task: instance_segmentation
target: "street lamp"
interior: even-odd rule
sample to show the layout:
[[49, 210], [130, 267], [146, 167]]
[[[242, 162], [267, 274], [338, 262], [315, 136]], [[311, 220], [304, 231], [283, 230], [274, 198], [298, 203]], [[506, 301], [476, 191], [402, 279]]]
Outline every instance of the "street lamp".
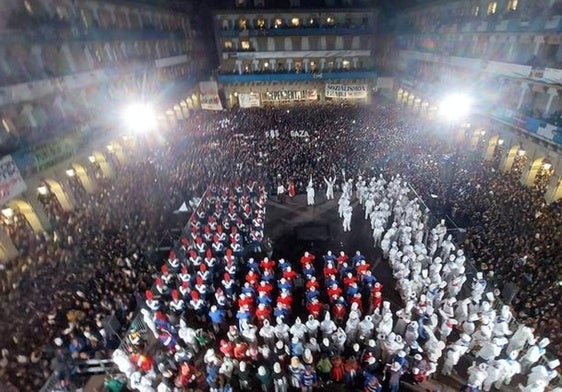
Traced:
[[472, 98], [465, 94], [459, 93], [453, 93], [455, 94], [450, 94], [444, 97], [439, 108], [439, 114], [445, 118], [450, 121], [455, 121], [460, 120], [467, 116], [470, 113], [472, 105]]
[[125, 126], [133, 132], [137, 132], [141, 133], [156, 129], [157, 122], [154, 109], [151, 104], [141, 103], [133, 103], [124, 108], [122, 112], [122, 119]]

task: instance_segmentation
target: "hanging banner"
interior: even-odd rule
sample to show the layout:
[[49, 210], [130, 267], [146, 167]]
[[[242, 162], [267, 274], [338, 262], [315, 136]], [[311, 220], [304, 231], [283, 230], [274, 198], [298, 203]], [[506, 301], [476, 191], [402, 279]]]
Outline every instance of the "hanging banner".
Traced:
[[363, 99], [367, 97], [368, 88], [366, 84], [326, 84], [325, 96], [331, 98], [356, 99]]
[[249, 93], [238, 93], [238, 96], [239, 104], [241, 108], [245, 108], [260, 107], [260, 97], [258, 93], [254, 93], [253, 92]]
[[218, 93], [218, 87], [216, 81], [209, 81], [205, 82], [200, 82], [199, 86], [200, 88], [200, 104], [202, 109], [209, 110], [223, 110], [222, 105]]
[[26, 190], [26, 185], [22, 177], [18, 168], [9, 154], [0, 160], [0, 206], [3, 206], [7, 202], [20, 194]]
[[284, 101], [296, 101], [317, 100], [317, 94], [316, 90], [289, 90], [287, 91], [269, 91], [262, 95], [262, 100], [265, 101], [275, 102]]

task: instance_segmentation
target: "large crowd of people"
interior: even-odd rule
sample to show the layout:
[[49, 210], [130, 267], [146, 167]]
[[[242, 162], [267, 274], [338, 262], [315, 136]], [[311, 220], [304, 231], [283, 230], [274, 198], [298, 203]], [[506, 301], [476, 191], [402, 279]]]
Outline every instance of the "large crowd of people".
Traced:
[[[334, 105], [263, 109], [214, 113], [197, 113], [165, 136], [166, 141], [152, 145], [141, 143], [129, 161], [117, 164], [114, 178], [100, 179], [96, 193], [75, 195], [77, 202], [74, 211], [63, 211], [53, 198], [45, 203], [53, 228], [43, 234], [33, 233], [22, 216], [8, 231], [22, 253], [1, 271], [3, 300], [0, 342], [0, 381], [15, 384], [21, 390], [36, 390], [54, 370], [68, 383], [69, 365], [76, 358], [108, 358], [119, 342], [103, 321], [111, 315], [126, 329], [136, 311], [147, 307], [146, 291], [167, 302], [176, 301], [174, 290], [155, 293], [154, 278], [163, 279], [162, 262], [176, 278], [186, 273], [173, 263], [184, 263], [191, 277], [184, 306], [202, 306], [196, 317], [183, 320], [180, 313], [147, 308], [153, 319], [157, 340], [168, 349], [163, 351], [189, 360], [167, 361], [177, 367], [159, 366], [166, 358], [152, 358], [159, 384], [172, 388], [177, 381], [226, 388], [223, 366], [229, 367], [224, 350], [231, 350], [236, 361], [236, 347], [223, 347], [219, 339], [235, 332], [241, 335], [232, 342], [247, 344], [247, 350], [237, 373], [251, 374], [252, 361], [264, 354], [258, 348], [266, 344], [275, 355], [265, 368], [256, 367], [256, 383], [267, 386], [287, 371], [286, 388], [296, 385], [287, 373], [302, 362], [305, 376], [297, 381], [314, 380], [322, 350], [312, 360], [283, 339], [282, 348], [260, 335], [252, 346], [251, 324], [263, 328], [265, 318], [275, 325], [280, 314], [291, 331], [297, 316], [270, 304], [270, 316], [244, 324], [241, 309], [248, 305], [257, 316], [260, 281], [265, 274], [260, 246], [260, 222], [221, 222], [240, 227], [240, 241], [246, 252], [233, 257], [244, 272], [251, 270], [250, 258], [255, 251], [258, 279], [248, 281], [247, 275], [238, 274], [235, 279], [255, 288], [251, 304], [239, 304], [244, 285], [238, 287], [231, 302], [222, 286], [227, 305], [223, 322], [211, 323], [220, 302], [216, 289], [225, 277], [220, 269], [196, 270], [188, 261], [194, 243], [179, 241], [186, 254], [178, 252], [164, 260], [154, 260], [154, 251], [179, 204], [212, 189], [230, 186], [222, 212], [227, 215], [232, 202], [236, 216], [244, 214], [246, 202], [253, 213], [263, 207], [265, 195], [273, 193], [280, 184], [293, 185], [296, 192], [306, 192], [311, 177], [317, 190], [325, 185], [324, 178], [369, 176], [374, 166], [388, 180], [399, 174], [424, 195], [435, 194], [440, 207], [448, 210], [454, 218], [467, 223], [468, 231], [462, 247], [488, 280], [488, 286], [503, 290], [508, 283], [518, 289], [511, 304], [513, 315], [525, 323], [537, 339], [549, 336], [554, 353], [562, 355], [560, 292], [557, 279], [560, 275], [560, 202], [546, 207], [539, 190], [522, 186], [514, 175], [497, 170], [497, 162], [483, 163], [466, 150], [427, 135], [427, 127], [422, 127], [405, 112], [389, 104], [366, 108]], [[338, 352], [329, 340], [330, 351], [337, 353], [342, 363], [330, 361], [332, 369], [344, 364], [343, 378], [337, 376], [335, 382], [349, 380], [349, 372], [355, 376], [370, 342], [357, 336], [352, 341], [361, 345], [361, 356], [352, 344]], [[396, 371], [413, 377], [421, 373], [414, 355], [397, 368], [398, 353], [383, 357], [379, 347], [375, 378], [381, 383], [383, 373], [396, 382]], [[371, 315], [374, 293], [357, 271], [360, 264], [353, 262], [352, 276], [360, 281], [362, 316]], [[198, 278], [205, 276], [217, 283], [204, 299], [192, 297]], [[280, 260], [269, 274], [277, 304], [283, 290], [277, 281], [287, 270], [280, 271]], [[334, 322], [345, 332], [351, 313], [350, 298], [345, 298], [345, 317]], [[214, 354], [202, 357], [192, 350], [202, 345], [215, 348]], [[245, 190], [249, 180], [264, 193], [252, 197]], [[326, 313], [337, 319], [330, 304], [317, 315], [324, 320]], [[299, 274], [307, 275], [297, 260], [287, 261]], [[326, 302], [329, 287], [320, 282], [322, 303]], [[206, 214], [198, 229], [203, 237], [208, 222]], [[318, 382], [334, 381], [334, 376], [318, 374]], [[196, 326], [205, 325], [212, 334], [198, 334]], [[216, 203], [209, 206], [212, 214], [221, 192], [208, 196]], [[315, 268], [324, 268], [325, 258], [317, 257]], [[431, 371], [431, 359], [424, 356], [426, 374]], [[381, 246], [393, 246], [381, 233]], [[223, 251], [210, 257], [226, 257], [227, 241]], [[304, 335], [303, 347], [310, 343], [310, 334]], [[336, 287], [347, 288], [343, 276]], [[306, 306], [301, 316], [314, 313]], [[141, 388], [144, 375], [134, 380]], [[432, 339], [426, 333], [422, 346]], [[184, 286], [175, 280], [178, 293]], [[134, 365], [147, 363], [137, 357]], [[138, 341], [137, 354], [145, 347]], [[435, 251], [443, 252], [441, 242]], [[374, 340], [384, 342], [373, 332]], [[212, 234], [207, 246], [213, 247]], [[207, 258], [207, 251], [196, 257]], [[367, 376], [365, 387], [373, 380]], [[199, 343], [190, 345], [190, 337]]]

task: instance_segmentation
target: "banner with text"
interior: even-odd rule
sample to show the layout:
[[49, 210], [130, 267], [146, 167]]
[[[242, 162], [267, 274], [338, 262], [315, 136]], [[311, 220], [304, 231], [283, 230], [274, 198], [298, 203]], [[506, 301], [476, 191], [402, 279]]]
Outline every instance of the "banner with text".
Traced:
[[241, 108], [245, 108], [260, 107], [260, 98], [259, 93], [255, 93], [251, 92], [253, 93], [238, 93], [238, 96], [239, 104]]
[[284, 101], [298, 101], [317, 100], [317, 94], [316, 90], [289, 90], [287, 91], [269, 91], [262, 95], [262, 100], [265, 101], [275, 102]]
[[207, 110], [223, 110], [222, 105], [218, 93], [218, 87], [216, 81], [209, 81], [205, 82], [200, 82], [199, 86], [200, 88], [200, 100], [201, 108]]
[[18, 168], [9, 154], [0, 160], [0, 206], [3, 206], [7, 202], [20, 194], [26, 190], [26, 184], [21, 176]]
[[329, 98], [355, 99], [363, 99], [367, 97], [368, 88], [366, 84], [326, 84], [325, 96]]

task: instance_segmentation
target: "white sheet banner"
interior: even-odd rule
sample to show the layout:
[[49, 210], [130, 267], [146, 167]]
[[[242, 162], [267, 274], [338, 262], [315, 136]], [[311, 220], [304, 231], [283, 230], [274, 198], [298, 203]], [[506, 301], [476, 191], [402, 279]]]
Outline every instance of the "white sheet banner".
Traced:
[[20, 174], [19, 170], [9, 154], [0, 160], [0, 206], [4, 205], [8, 201], [17, 196], [26, 190], [26, 185]]
[[331, 98], [356, 99], [363, 99], [367, 97], [368, 88], [366, 84], [326, 84], [325, 96]]
[[245, 108], [260, 107], [260, 97], [259, 93], [255, 93], [251, 92], [253, 93], [238, 93], [238, 96], [239, 104], [241, 108]]
[[209, 81], [205, 82], [200, 82], [199, 86], [200, 90], [200, 100], [201, 108], [207, 110], [223, 110], [222, 105], [218, 93], [218, 87], [216, 81]]
[[277, 102], [278, 101], [300, 101], [317, 100], [318, 98], [316, 90], [285, 90], [281, 91], [269, 91], [262, 95], [263, 101]]

